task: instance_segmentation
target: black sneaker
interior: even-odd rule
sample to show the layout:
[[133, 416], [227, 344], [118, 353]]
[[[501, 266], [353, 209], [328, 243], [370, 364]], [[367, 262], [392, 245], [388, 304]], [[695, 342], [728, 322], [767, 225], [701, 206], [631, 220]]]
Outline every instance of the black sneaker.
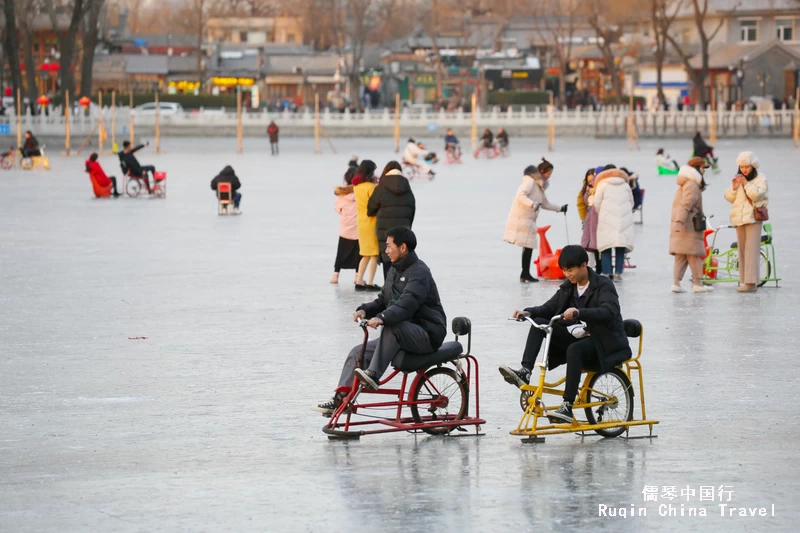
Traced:
[[379, 390], [379, 385], [380, 379], [374, 371], [370, 370], [356, 369], [355, 372], [356, 375], [365, 387], [372, 390]]
[[572, 423], [573, 421], [573, 417], [572, 404], [566, 401], [564, 401], [559, 409], [555, 411], [549, 411], [546, 413], [551, 422], [555, 423], [559, 423], [563, 422]]
[[325, 416], [331, 416], [335, 411], [338, 407], [340, 402], [334, 397], [325, 402], [319, 404], [311, 409], [315, 411], [321, 413]]
[[355, 287], [355, 291], [366, 291], [370, 290], [367, 285], [363, 284], [357, 284], [356, 282]]
[[514, 370], [504, 365], [500, 365], [499, 371], [507, 383], [520, 387], [524, 385], [528, 385], [530, 380], [531, 371], [523, 367], [518, 370]]
[[366, 290], [369, 291], [376, 292], [380, 292], [382, 289], [382, 287], [376, 284], [371, 284], [373, 285], [366, 285]]

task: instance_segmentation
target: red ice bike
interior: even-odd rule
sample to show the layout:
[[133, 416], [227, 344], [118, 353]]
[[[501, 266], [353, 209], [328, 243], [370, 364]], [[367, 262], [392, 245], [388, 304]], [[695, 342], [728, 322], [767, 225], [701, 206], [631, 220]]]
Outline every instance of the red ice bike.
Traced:
[[[404, 431], [416, 433], [421, 432], [433, 435], [448, 435], [456, 429], [464, 435], [481, 435], [480, 426], [486, 423], [479, 415], [479, 371], [477, 358], [470, 354], [471, 342], [471, 322], [465, 317], [454, 318], [452, 325], [456, 341], [446, 342], [434, 353], [423, 355], [399, 352], [392, 362], [393, 370], [386, 378], [381, 380], [379, 390], [371, 390], [364, 387], [356, 376], [351, 386], [336, 391], [347, 394], [322, 430], [332, 440], [353, 440], [365, 435]], [[359, 325], [363, 331], [363, 343], [356, 361], [356, 368], [363, 368], [366, 345], [369, 339], [366, 320], [360, 320]], [[468, 342], [466, 353], [458, 339], [466, 334]], [[473, 426], [476, 433], [467, 433], [466, 426]], [[475, 407], [470, 414], [470, 399]]]

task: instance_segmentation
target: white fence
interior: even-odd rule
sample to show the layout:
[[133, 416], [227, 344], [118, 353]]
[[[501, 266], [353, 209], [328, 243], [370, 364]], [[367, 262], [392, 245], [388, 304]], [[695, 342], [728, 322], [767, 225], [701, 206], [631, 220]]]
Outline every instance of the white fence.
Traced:
[[[791, 108], [771, 111], [730, 110], [634, 111], [639, 137], [668, 136], [692, 134], [697, 131], [708, 132], [712, 113], [716, 113], [717, 136], [759, 135], [764, 136], [791, 136], [795, 112]], [[608, 106], [600, 110], [584, 109], [557, 109], [552, 114], [558, 135], [625, 136], [628, 108]], [[163, 134], [179, 136], [205, 136], [219, 134], [236, 127], [236, 110], [217, 109], [213, 110], [160, 115], [159, 124]], [[544, 134], [550, 118], [545, 107], [531, 106], [501, 112], [498, 107], [488, 111], [477, 110], [477, 123], [480, 128], [505, 127], [514, 135]], [[388, 109], [361, 113], [331, 112], [326, 109], [320, 115], [321, 124], [331, 136], [345, 131], [349, 134], [384, 135], [394, 127], [394, 114]], [[462, 132], [471, 126], [472, 114], [460, 110], [453, 112], [404, 109], [401, 113], [400, 130], [420, 130], [454, 128]], [[309, 109], [296, 112], [243, 112], [243, 126], [249, 129], [264, 128], [273, 120], [285, 131], [307, 132], [314, 127], [314, 115]], [[47, 115], [31, 116], [27, 114], [21, 117], [22, 131], [31, 130], [38, 136], [64, 136], [66, 122], [61, 108], [52, 108]], [[88, 117], [81, 113], [69, 117], [73, 138], [89, 135], [98, 123], [98, 110], [94, 108]], [[115, 131], [119, 139], [128, 134], [131, 115], [128, 107], [117, 107], [115, 113]], [[155, 125], [155, 115], [134, 115], [134, 127], [151, 133]], [[11, 137], [16, 136], [16, 116], [12, 115], [0, 117], [0, 124], [7, 123]], [[110, 139], [111, 109], [103, 108], [104, 124]]]

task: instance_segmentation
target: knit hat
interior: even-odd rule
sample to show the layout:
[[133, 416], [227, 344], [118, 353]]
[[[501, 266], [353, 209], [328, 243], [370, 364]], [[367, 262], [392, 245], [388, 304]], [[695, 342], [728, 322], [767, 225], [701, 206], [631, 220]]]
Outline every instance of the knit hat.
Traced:
[[749, 151], [745, 151], [740, 153], [737, 157], [736, 162], [739, 167], [744, 166], [750, 166], [757, 169], [759, 166], [759, 160], [753, 152]]
[[696, 168], [694, 169], [707, 168], [710, 166], [704, 158], [698, 157], [692, 157], [687, 163], [687, 165]]
[[595, 175], [599, 175], [604, 169], [604, 165], [601, 165], [595, 168]]

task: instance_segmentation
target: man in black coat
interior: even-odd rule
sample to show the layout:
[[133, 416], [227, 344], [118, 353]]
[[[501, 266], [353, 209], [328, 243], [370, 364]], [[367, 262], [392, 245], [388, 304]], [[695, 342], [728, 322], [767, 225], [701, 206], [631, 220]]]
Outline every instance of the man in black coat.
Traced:
[[232, 199], [234, 203], [234, 209], [238, 212], [242, 195], [238, 191], [241, 187], [240, 181], [231, 166], [226, 166], [211, 182], [211, 189], [217, 192], [218, 185], [221, 183], [230, 183], [231, 185]]
[[402, 226], [411, 229], [415, 215], [415, 199], [408, 180], [403, 176], [398, 163], [397, 168], [389, 170], [380, 180], [368, 202], [367, 215], [376, 217], [376, 230], [384, 275], [384, 280], [388, 279], [391, 262], [386, 252], [386, 232], [391, 228]]
[[394, 264], [377, 300], [360, 305], [354, 314], [354, 320], [368, 319], [367, 325], [375, 329], [383, 325], [380, 337], [367, 343], [364, 356], [365, 368], [354, 369], [362, 345], [355, 346], [348, 355], [343, 368], [336, 394], [332, 399], [317, 406], [313, 410], [326, 414], [332, 414], [352, 385], [354, 373], [368, 389], [379, 389], [379, 380], [400, 350], [415, 354], [423, 355], [435, 352], [442, 345], [447, 333], [446, 316], [440, 300], [436, 284], [427, 265], [419, 259], [414, 251], [416, 247], [416, 237], [410, 229], [398, 226], [387, 231], [387, 253]]
[[[572, 423], [572, 405], [577, 394], [582, 369], [604, 372], [612, 369], [630, 358], [632, 354], [623, 325], [618, 296], [612, 281], [587, 268], [588, 256], [582, 246], [570, 245], [562, 250], [559, 261], [567, 279], [552, 298], [543, 305], [514, 312], [514, 318], [532, 317], [537, 324], [547, 324], [553, 316], [562, 315], [566, 322], [554, 324], [550, 345], [548, 364], [549, 370], [567, 363], [566, 379], [562, 405], [558, 410], [546, 413], [551, 418]], [[506, 381], [517, 386], [529, 383], [532, 370], [545, 336], [543, 331], [531, 326], [522, 360], [522, 366], [518, 371], [501, 365], [500, 372]]]
[[119, 156], [123, 173], [128, 172], [130, 176], [143, 179], [149, 194], [153, 194], [150, 185], [147, 172], [154, 174], [156, 169], [153, 165], [140, 165], [134, 153], [146, 146], [149, 146], [149, 142], [143, 145], [141, 144], [132, 148], [130, 141], [123, 141], [123, 151], [118, 154]]

